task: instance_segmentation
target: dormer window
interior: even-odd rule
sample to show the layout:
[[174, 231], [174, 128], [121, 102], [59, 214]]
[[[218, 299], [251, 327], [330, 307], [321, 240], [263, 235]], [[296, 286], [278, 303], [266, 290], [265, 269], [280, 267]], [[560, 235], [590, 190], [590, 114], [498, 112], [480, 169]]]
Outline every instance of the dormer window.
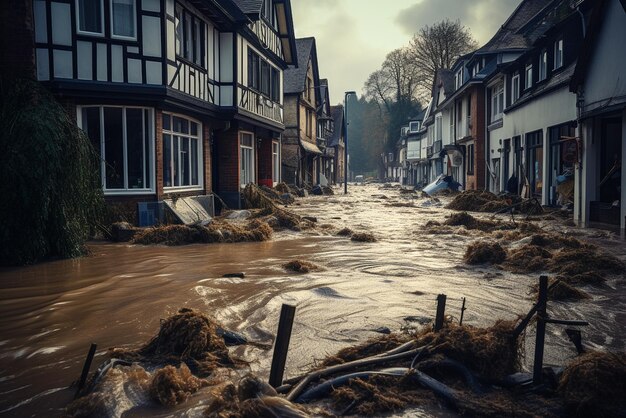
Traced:
[[547, 51], [543, 50], [540, 55], [539, 60], [539, 81], [544, 81], [547, 77]]
[[560, 68], [563, 64], [563, 39], [561, 38], [555, 42], [554, 51], [554, 69], [556, 69]]
[[461, 68], [459, 71], [457, 71], [455, 79], [455, 89], [459, 89], [462, 86], [463, 82], [463, 72]]
[[525, 89], [528, 89], [532, 87], [533, 81], [533, 68], [532, 64], [528, 64], [525, 69]]
[[415, 133], [419, 131], [420, 125], [419, 121], [413, 121], [409, 123], [409, 130], [411, 133]]

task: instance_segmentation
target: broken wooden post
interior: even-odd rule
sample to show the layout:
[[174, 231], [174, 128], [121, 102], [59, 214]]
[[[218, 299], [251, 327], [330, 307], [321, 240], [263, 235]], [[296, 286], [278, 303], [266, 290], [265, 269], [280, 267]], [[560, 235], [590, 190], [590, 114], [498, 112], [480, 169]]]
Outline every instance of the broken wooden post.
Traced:
[[533, 383], [537, 384], [541, 383], [544, 349], [546, 325], [547, 314], [548, 280], [548, 276], [540, 276], [539, 281], [539, 290], [537, 306], [537, 319], [536, 336], [534, 360], [533, 375]]
[[91, 342], [91, 345], [86, 358], [84, 364], [78, 384], [76, 393], [75, 394], [75, 398], [78, 397], [86, 382], [97, 347], [97, 344]]
[[282, 383], [286, 361], [295, 313], [296, 307], [291, 305], [283, 304], [281, 310], [277, 334], [274, 349], [270, 373], [269, 380], [269, 384], [274, 388], [279, 387]]
[[444, 294], [439, 294], [437, 297], [437, 308], [435, 322], [434, 327], [434, 331], [437, 332], [443, 328], [445, 317], [445, 308], [447, 296]]
[[465, 309], [466, 311], [465, 302], [466, 304], [466, 299], [467, 298], [463, 297], [462, 302], [461, 312], [460, 316], [459, 325], [462, 325], [464, 314]]

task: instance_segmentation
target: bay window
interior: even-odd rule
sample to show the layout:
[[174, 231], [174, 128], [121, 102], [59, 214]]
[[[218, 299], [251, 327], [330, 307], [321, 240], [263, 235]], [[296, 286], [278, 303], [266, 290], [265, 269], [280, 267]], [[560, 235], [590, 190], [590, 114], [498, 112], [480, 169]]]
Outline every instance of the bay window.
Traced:
[[254, 137], [252, 133], [242, 132], [240, 135], [240, 185], [243, 189], [247, 184], [255, 182], [254, 143]]
[[76, 0], [76, 7], [77, 29], [78, 32], [83, 34], [98, 35], [104, 35], [104, 9], [103, 0]]
[[105, 193], [144, 193], [153, 191], [153, 175], [154, 171], [153, 156], [153, 133], [152, 110], [145, 108], [101, 106], [81, 107], [78, 113], [80, 127], [85, 132], [101, 155], [101, 179]]
[[203, 171], [202, 152], [202, 127], [198, 122], [177, 115], [164, 113], [163, 118], [163, 187], [171, 189], [201, 189], [203, 185], [202, 175]]
[[136, 15], [136, 7], [135, 0], [111, 0], [111, 33], [112, 37], [117, 38], [136, 39], [137, 36], [136, 31], [137, 22]]

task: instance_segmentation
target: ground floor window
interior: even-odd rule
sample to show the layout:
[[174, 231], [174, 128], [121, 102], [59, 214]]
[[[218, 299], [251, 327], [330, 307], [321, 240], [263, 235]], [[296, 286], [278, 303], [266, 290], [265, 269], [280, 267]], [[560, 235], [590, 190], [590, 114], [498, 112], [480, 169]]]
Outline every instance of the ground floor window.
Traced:
[[541, 197], [543, 189], [543, 131], [536, 131], [526, 135], [527, 161], [527, 177], [530, 187], [531, 196], [537, 197]]
[[467, 174], [469, 175], [473, 175], [474, 171], [474, 144], [469, 144], [467, 147], [466, 163], [467, 167]]
[[[550, 173], [549, 177], [550, 195], [550, 204], [557, 204], [559, 194], [556, 190], [558, 185], [566, 182], [571, 183], [573, 189], [574, 162], [576, 161], [577, 143], [573, 140], [562, 139], [575, 137], [575, 124], [571, 123], [567, 123], [558, 126], [549, 128], [550, 154]], [[562, 198], [560, 203], [565, 203]]]
[[272, 162], [273, 178], [273, 182], [275, 186], [280, 181], [280, 146], [278, 142], [272, 142]]
[[163, 188], [178, 189], [201, 189], [203, 181], [202, 176], [202, 148], [201, 125], [196, 121], [176, 115], [163, 113]]
[[254, 159], [254, 137], [252, 133], [240, 133], [240, 185], [243, 189], [247, 184], [256, 182], [254, 172], [255, 168]]
[[154, 138], [152, 110], [146, 108], [102, 106], [86, 106], [78, 109], [79, 125], [86, 133], [96, 148], [100, 150], [102, 183], [105, 193], [111, 193], [130, 192], [137, 193], [153, 191], [154, 157], [153, 148]]

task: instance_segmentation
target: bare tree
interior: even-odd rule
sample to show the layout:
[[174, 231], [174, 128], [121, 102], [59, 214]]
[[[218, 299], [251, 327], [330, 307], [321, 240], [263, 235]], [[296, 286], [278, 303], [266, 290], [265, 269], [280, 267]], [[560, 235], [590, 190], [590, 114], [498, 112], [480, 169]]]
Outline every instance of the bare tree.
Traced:
[[430, 26], [426, 25], [417, 32], [410, 43], [411, 56], [418, 73], [422, 75], [419, 81], [420, 96], [429, 95], [437, 69], [449, 69], [459, 57], [476, 49], [478, 45], [468, 28], [462, 25], [459, 20], [453, 21], [446, 19]]

